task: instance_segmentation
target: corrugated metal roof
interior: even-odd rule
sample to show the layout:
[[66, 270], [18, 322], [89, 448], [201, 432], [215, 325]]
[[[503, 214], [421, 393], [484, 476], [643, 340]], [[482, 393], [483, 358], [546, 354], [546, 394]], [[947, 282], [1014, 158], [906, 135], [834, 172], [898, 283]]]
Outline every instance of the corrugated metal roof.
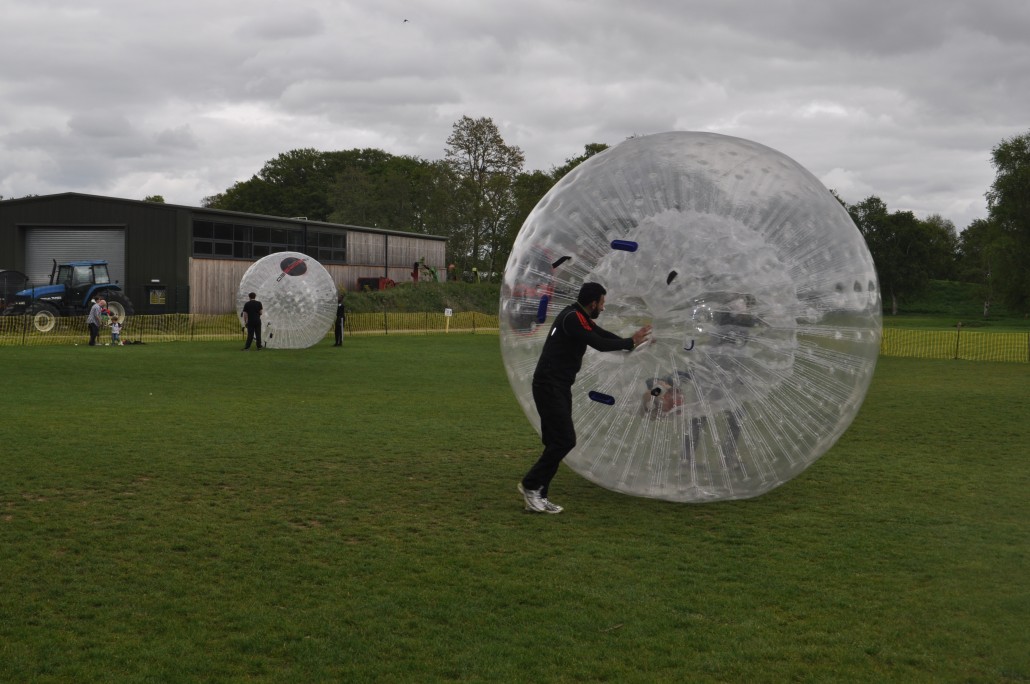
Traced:
[[73, 192], [69, 192], [0, 200], [0, 206], [7, 204], [41, 202], [64, 198], [92, 199], [129, 204], [145, 205], [150, 208], [167, 208], [173, 210], [186, 210], [194, 213], [230, 217], [247, 217], [271, 220], [309, 226], [337, 228], [390, 235], [411, 236], [433, 240], [447, 241], [448, 237], [442, 236], [392, 230], [308, 220], [297, 217], [283, 217], [202, 207], [153, 202]]

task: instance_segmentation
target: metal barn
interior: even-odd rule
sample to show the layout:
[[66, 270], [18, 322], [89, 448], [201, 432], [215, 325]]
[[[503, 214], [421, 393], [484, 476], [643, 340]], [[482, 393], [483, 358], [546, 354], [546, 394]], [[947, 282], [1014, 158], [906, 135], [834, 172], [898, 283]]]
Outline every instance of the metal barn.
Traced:
[[245, 270], [258, 258], [280, 251], [296, 251], [312, 256], [326, 267], [340, 290], [358, 290], [360, 279], [387, 279], [399, 283], [413, 281], [413, 265], [420, 261], [443, 276], [446, 272], [446, 241], [444, 237], [286, 218], [72, 193], [0, 201], [0, 266], [24, 273], [30, 285], [47, 284], [54, 261], [107, 259], [113, 280], [119, 281], [140, 314], [181, 313], [226, 313], [234, 310], [236, 290]]

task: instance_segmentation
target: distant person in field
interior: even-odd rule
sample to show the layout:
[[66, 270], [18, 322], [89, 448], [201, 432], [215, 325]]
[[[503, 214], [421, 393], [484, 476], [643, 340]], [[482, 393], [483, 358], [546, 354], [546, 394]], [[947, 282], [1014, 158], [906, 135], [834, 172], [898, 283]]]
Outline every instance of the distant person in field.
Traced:
[[121, 345], [120, 335], [122, 328], [122, 324], [117, 315], [112, 315], [110, 324], [111, 340], [111, 345]]
[[100, 329], [102, 322], [102, 317], [107, 304], [105, 299], [95, 299], [87, 317], [87, 325], [89, 332], [89, 346], [95, 346], [98, 338]]
[[256, 299], [256, 293], [250, 292], [248, 295], [248, 300], [244, 305], [241, 314], [244, 326], [247, 332], [247, 337], [244, 350], [249, 350], [253, 341], [256, 341], [256, 347], [259, 351], [262, 347], [261, 340], [261, 318], [263, 314], [263, 307], [261, 302]]
[[342, 346], [343, 336], [343, 329], [346, 316], [344, 301], [344, 297], [341, 293], [338, 297], [338, 304], [336, 312], [335, 322], [334, 326], [335, 340], [334, 346]]
[[649, 338], [651, 325], [640, 328], [630, 338], [622, 338], [599, 327], [594, 321], [604, 309], [606, 289], [598, 283], [588, 282], [581, 287], [575, 303], [562, 310], [557, 316], [546, 339], [533, 376], [532, 393], [541, 422], [541, 435], [544, 446], [543, 453], [518, 485], [518, 491], [523, 494], [526, 511], [553, 514], [561, 513], [563, 508], [548, 499], [549, 486], [563, 459], [577, 445], [572, 416], [572, 386], [580, 369], [587, 346], [602, 352], [631, 351]]

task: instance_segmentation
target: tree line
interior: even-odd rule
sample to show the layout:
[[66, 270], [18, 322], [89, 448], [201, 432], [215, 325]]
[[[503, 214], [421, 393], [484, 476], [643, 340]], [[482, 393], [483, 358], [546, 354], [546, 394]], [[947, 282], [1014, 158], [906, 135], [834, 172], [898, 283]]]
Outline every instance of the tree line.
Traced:
[[865, 239], [874, 260], [885, 305], [897, 314], [898, 300], [916, 294], [932, 279], [974, 283], [979, 286], [985, 318], [994, 302], [1001, 302], [1016, 311], [1026, 312], [1030, 307], [1030, 274], [1027, 264], [1030, 259], [1030, 132], [1001, 141], [992, 151], [991, 159], [997, 175], [987, 194], [988, 218], [975, 220], [959, 234], [952, 222], [936, 214], [920, 220], [910, 211], [890, 211], [879, 197], [871, 196], [856, 204], [850, 205], [841, 200]]
[[[454, 123], [441, 161], [394, 155], [379, 149], [357, 149], [341, 151], [291, 150], [267, 162], [256, 175], [202, 201], [206, 207], [445, 236], [456, 273], [497, 279], [506, 262], [519, 228], [540, 199], [561, 178], [586, 159], [608, 148], [599, 142], [586, 145], [583, 153], [548, 171], [526, 171], [523, 151], [505, 142], [492, 119], [463, 117]], [[976, 282], [982, 290], [985, 316], [993, 302], [1000, 301], [1017, 310], [1030, 309], [1030, 276], [1026, 265], [1030, 252], [1030, 132], [1001, 141], [991, 152], [996, 179], [986, 194], [989, 215], [958, 232], [953, 222], [936, 214], [920, 220], [911, 211], [893, 211], [875, 194], [851, 205], [838, 196], [864, 237], [876, 264], [885, 305], [896, 313], [899, 301], [920, 291], [931, 279]]]
[[524, 170], [525, 156], [517, 146], [507, 145], [492, 119], [463, 117], [453, 125], [442, 160], [427, 160], [411, 156], [397, 156], [376, 148], [324, 152], [309, 148], [288, 151], [267, 162], [255, 176], [203, 201], [205, 207], [290, 217], [448, 237], [449, 256], [457, 274], [478, 274], [496, 280], [506, 263], [515, 238], [526, 217], [555, 182], [587, 158], [608, 147], [600, 144], [586, 145], [583, 154], [548, 172]]

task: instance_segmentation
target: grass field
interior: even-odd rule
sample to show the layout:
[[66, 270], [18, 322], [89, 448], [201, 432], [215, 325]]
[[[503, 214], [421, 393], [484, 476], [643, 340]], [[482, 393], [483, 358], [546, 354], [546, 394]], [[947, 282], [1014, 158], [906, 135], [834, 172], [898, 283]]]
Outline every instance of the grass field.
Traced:
[[609, 493], [563, 468], [551, 492], [567, 511], [558, 517], [524, 514], [514, 484], [538, 453], [538, 441], [507, 387], [496, 336], [354, 337], [338, 350], [325, 343], [308, 350], [240, 353], [238, 343], [163, 343], [120, 348], [18, 347], [0, 349], [4, 386], [0, 424], [0, 682], [336, 681], [357, 682], [707, 682], [1030, 682], [1030, 365], [882, 358], [860, 416], [836, 446], [795, 480], [756, 500], [703, 505], [673, 504]]

